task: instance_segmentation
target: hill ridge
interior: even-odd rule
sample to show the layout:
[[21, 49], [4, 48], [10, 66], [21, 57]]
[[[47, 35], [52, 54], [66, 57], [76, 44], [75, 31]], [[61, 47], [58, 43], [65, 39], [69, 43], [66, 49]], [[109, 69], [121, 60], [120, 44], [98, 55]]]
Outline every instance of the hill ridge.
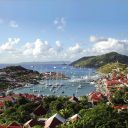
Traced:
[[70, 65], [77, 67], [86, 67], [93, 68], [97, 68], [109, 63], [113, 63], [118, 61], [119, 62], [124, 64], [128, 64], [128, 56], [120, 54], [116, 52], [111, 52], [104, 54], [95, 56], [91, 56], [83, 57], [71, 63]]

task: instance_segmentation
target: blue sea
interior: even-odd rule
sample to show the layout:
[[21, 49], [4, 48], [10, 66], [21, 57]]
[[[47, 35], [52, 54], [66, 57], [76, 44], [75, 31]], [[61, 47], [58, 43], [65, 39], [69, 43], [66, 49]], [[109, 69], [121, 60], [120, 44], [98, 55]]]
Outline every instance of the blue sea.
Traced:
[[[74, 93], [77, 96], [81, 96], [86, 95], [93, 91], [95, 91], [95, 85], [93, 85], [89, 83], [81, 82], [83, 83], [77, 82], [71, 82], [71, 80], [76, 79], [78, 79], [84, 76], [91, 76], [96, 74], [96, 70], [91, 68], [76, 68], [68, 65], [62, 64], [28, 64], [22, 64], [20, 65], [28, 69], [30, 69], [35, 71], [39, 71], [40, 73], [49, 72], [55, 72], [62, 73], [71, 79], [65, 80], [43, 80], [39, 81], [40, 83], [41, 84], [30, 86], [32, 87], [27, 87], [16, 89], [14, 89], [14, 92], [17, 93], [29, 93], [39, 95], [47, 95], [47, 96], [51, 95], [55, 95], [60, 96], [60, 95], [65, 96], [72, 96]], [[57, 89], [52, 89], [52, 92], [50, 86], [46, 87], [46, 83], [49, 84], [59, 84], [64, 85]], [[0, 68], [3, 68], [9, 65], [0, 64]], [[80, 88], [78, 87], [81, 86]]]

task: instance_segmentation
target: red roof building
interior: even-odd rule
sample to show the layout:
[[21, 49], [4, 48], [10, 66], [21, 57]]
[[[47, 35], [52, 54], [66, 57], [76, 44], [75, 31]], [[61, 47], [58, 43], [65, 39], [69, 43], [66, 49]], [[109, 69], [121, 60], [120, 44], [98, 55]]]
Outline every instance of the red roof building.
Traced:
[[128, 109], [128, 106], [113, 106], [114, 109]]
[[104, 99], [104, 95], [100, 92], [94, 92], [90, 93], [88, 97], [89, 99], [92, 103], [96, 103], [102, 101]]
[[7, 126], [5, 125], [0, 124], [0, 128], [7, 128]]
[[66, 120], [58, 114], [56, 114], [54, 115], [48, 119], [46, 120], [44, 128], [54, 128], [58, 125], [60, 125], [60, 124], [65, 122]]
[[15, 122], [13, 122], [10, 124], [5, 128], [23, 128], [21, 125]]
[[1, 100], [0, 102], [0, 108], [3, 108], [4, 106], [4, 104]]
[[31, 128], [37, 125], [39, 125], [43, 127], [45, 124], [45, 122], [43, 121], [39, 121], [35, 119], [32, 119], [28, 121], [24, 124], [23, 128]]
[[115, 70], [112, 75], [112, 79], [115, 80], [117, 80], [117, 72]]
[[35, 109], [33, 113], [34, 113], [35, 116], [41, 116], [46, 114], [47, 112], [45, 108], [44, 109], [42, 105], [41, 105], [39, 106]]

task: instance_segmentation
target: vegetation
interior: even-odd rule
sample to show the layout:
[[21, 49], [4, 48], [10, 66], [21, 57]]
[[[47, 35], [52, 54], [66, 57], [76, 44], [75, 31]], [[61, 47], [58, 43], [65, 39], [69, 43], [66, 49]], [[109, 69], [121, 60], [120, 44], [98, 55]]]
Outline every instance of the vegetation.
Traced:
[[65, 123], [67, 124], [63, 124], [57, 127], [58, 128], [68, 128], [66, 127], [71, 128], [127, 128], [128, 126], [128, 111], [123, 111], [119, 113], [115, 110], [109, 106], [106, 105], [106, 104], [100, 103], [102, 104], [99, 104], [92, 109], [88, 109], [84, 111], [82, 110], [80, 111], [81, 117], [82, 118], [78, 120], [80, 121]]
[[119, 70], [121, 72], [127, 73], [127, 69], [128, 65], [116, 62], [117, 63], [110, 63], [100, 67], [100, 68], [97, 69], [98, 72], [106, 74], [110, 73], [114, 70], [113, 69]]
[[[46, 118], [44, 117], [48, 118], [53, 115], [53, 114], [58, 113], [63, 117], [66, 119], [67, 119], [77, 113], [82, 117], [79, 120], [79, 121], [70, 122], [70, 121], [63, 124], [57, 127], [58, 128], [84, 128], [111, 128], [109, 127], [116, 128], [127, 128], [128, 126], [128, 111], [126, 110], [124, 110], [119, 113], [117, 113], [119, 112], [111, 107], [113, 106], [108, 105], [104, 102], [101, 102], [97, 104], [98, 105], [92, 107], [88, 101], [87, 97], [85, 96], [80, 97], [80, 99], [78, 103], [74, 103], [70, 102], [68, 97], [64, 97], [48, 96], [50, 97], [46, 97], [39, 100], [41, 101], [31, 101], [23, 97], [20, 97], [15, 100], [15, 102], [6, 101], [5, 104], [5, 108], [4, 112], [0, 115], [0, 122], [1, 124], [4, 123], [8, 124], [13, 121], [16, 120], [20, 123], [23, 124], [27, 121], [33, 118], [37, 118], [31, 113], [41, 104], [46, 110], [47, 108], [47, 114], [41, 117]], [[124, 93], [116, 93], [115, 96], [117, 100], [119, 100], [117, 105], [121, 103], [122, 102], [120, 99], [124, 98], [126, 102], [126, 100], [128, 100]], [[112, 101], [115, 105], [115, 99], [114, 99]], [[126, 87], [125, 89], [124, 88], [125, 92], [127, 91]], [[40, 126], [34, 126], [38, 128], [39, 127], [40, 128]]]
[[70, 64], [73, 66], [78, 67], [87, 67], [96, 68], [100, 67], [109, 63], [114, 63], [118, 61], [119, 62], [124, 64], [128, 64], [128, 56], [122, 55], [115, 52], [111, 52], [109, 53], [97, 56], [84, 57]]
[[111, 97], [111, 101], [113, 104], [114, 105], [128, 105], [128, 89], [126, 86], [125, 88], [121, 88], [121, 90], [117, 90], [113, 93]]
[[[38, 83], [37, 80], [40, 79], [40, 74], [39, 72], [27, 69], [24, 68], [20, 66], [11, 66], [1, 69], [0, 70], [1, 74], [0, 79], [0, 90], [6, 89], [9, 88], [15, 88], [15, 85], [20, 86], [18, 87], [23, 86], [24, 86], [24, 83], [34, 83], [34, 84]], [[22, 85], [20, 84], [18, 83], [22, 83]]]
[[[68, 97], [64, 97], [48, 96], [50, 97], [45, 97], [45, 98], [40, 100], [39, 102], [35, 101], [32, 101], [27, 99], [23, 97], [18, 97], [20, 98], [15, 99], [15, 102], [6, 101], [5, 104], [5, 108], [4, 112], [0, 115], [0, 122], [4, 123], [8, 123], [7, 124], [12, 121], [16, 120], [20, 123], [23, 124], [30, 119], [35, 117], [31, 114], [40, 104], [48, 111], [49, 111], [44, 117], [49, 117], [56, 113], [58, 113], [64, 117], [65, 118], [67, 118], [73, 115], [73, 114], [80, 113], [78, 112], [82, 109], [86, 109], [89, 108], [90, 106], [89, 102], [86, 100], [85, 102], [85, 99], [81, 99], [79, 103], [73, 104], [75, 103], [70, 102]], [[85, 106], [86, 103], [86, 108]], [[83, 103], [84, 101], [84, 105]], [[88, 107], [87, 106], [88, 104]]]

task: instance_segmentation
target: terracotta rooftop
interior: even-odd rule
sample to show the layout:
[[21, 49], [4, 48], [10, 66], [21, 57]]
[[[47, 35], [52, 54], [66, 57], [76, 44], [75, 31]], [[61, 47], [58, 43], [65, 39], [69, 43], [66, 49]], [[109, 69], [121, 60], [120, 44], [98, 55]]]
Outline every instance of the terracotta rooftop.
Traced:
[[3, 107], [4, 105], [4, 103], [0, 101], [0, 107]]
[[39, 106], [35, 109], [33, 113], [37, 116], [45, 115], [47, 112], [45, 108], [44, 109], [42, 105], [41, 105]]
[[54, 128], [58, 125], [65, 122], [66, 120], [58, 114], [56, 114], [54, 115], [48, 119], [46, 120], [44, 128]]
[[21, 128], [23, 127], [19, 124], [15, 122], [13, 122], [6, 127], [7, 128]]
[[93, 102], [98, 102], [102, 100], [104, 96], [101, 92], [94, 92], [90, 93], [88, 97], [89, 97], [89, 99]]
[[39, 125], [44, 126], [45, 124], [45, 122], [43, 121], [39, 121], [35, 119], [32, 119], [28, 121], [24, 124], [24, 127], [26, 127], [30, 128], [36, 125]]
[[118, 109], [128, 109], [128, 106], [113, 106], [113, 108]]

